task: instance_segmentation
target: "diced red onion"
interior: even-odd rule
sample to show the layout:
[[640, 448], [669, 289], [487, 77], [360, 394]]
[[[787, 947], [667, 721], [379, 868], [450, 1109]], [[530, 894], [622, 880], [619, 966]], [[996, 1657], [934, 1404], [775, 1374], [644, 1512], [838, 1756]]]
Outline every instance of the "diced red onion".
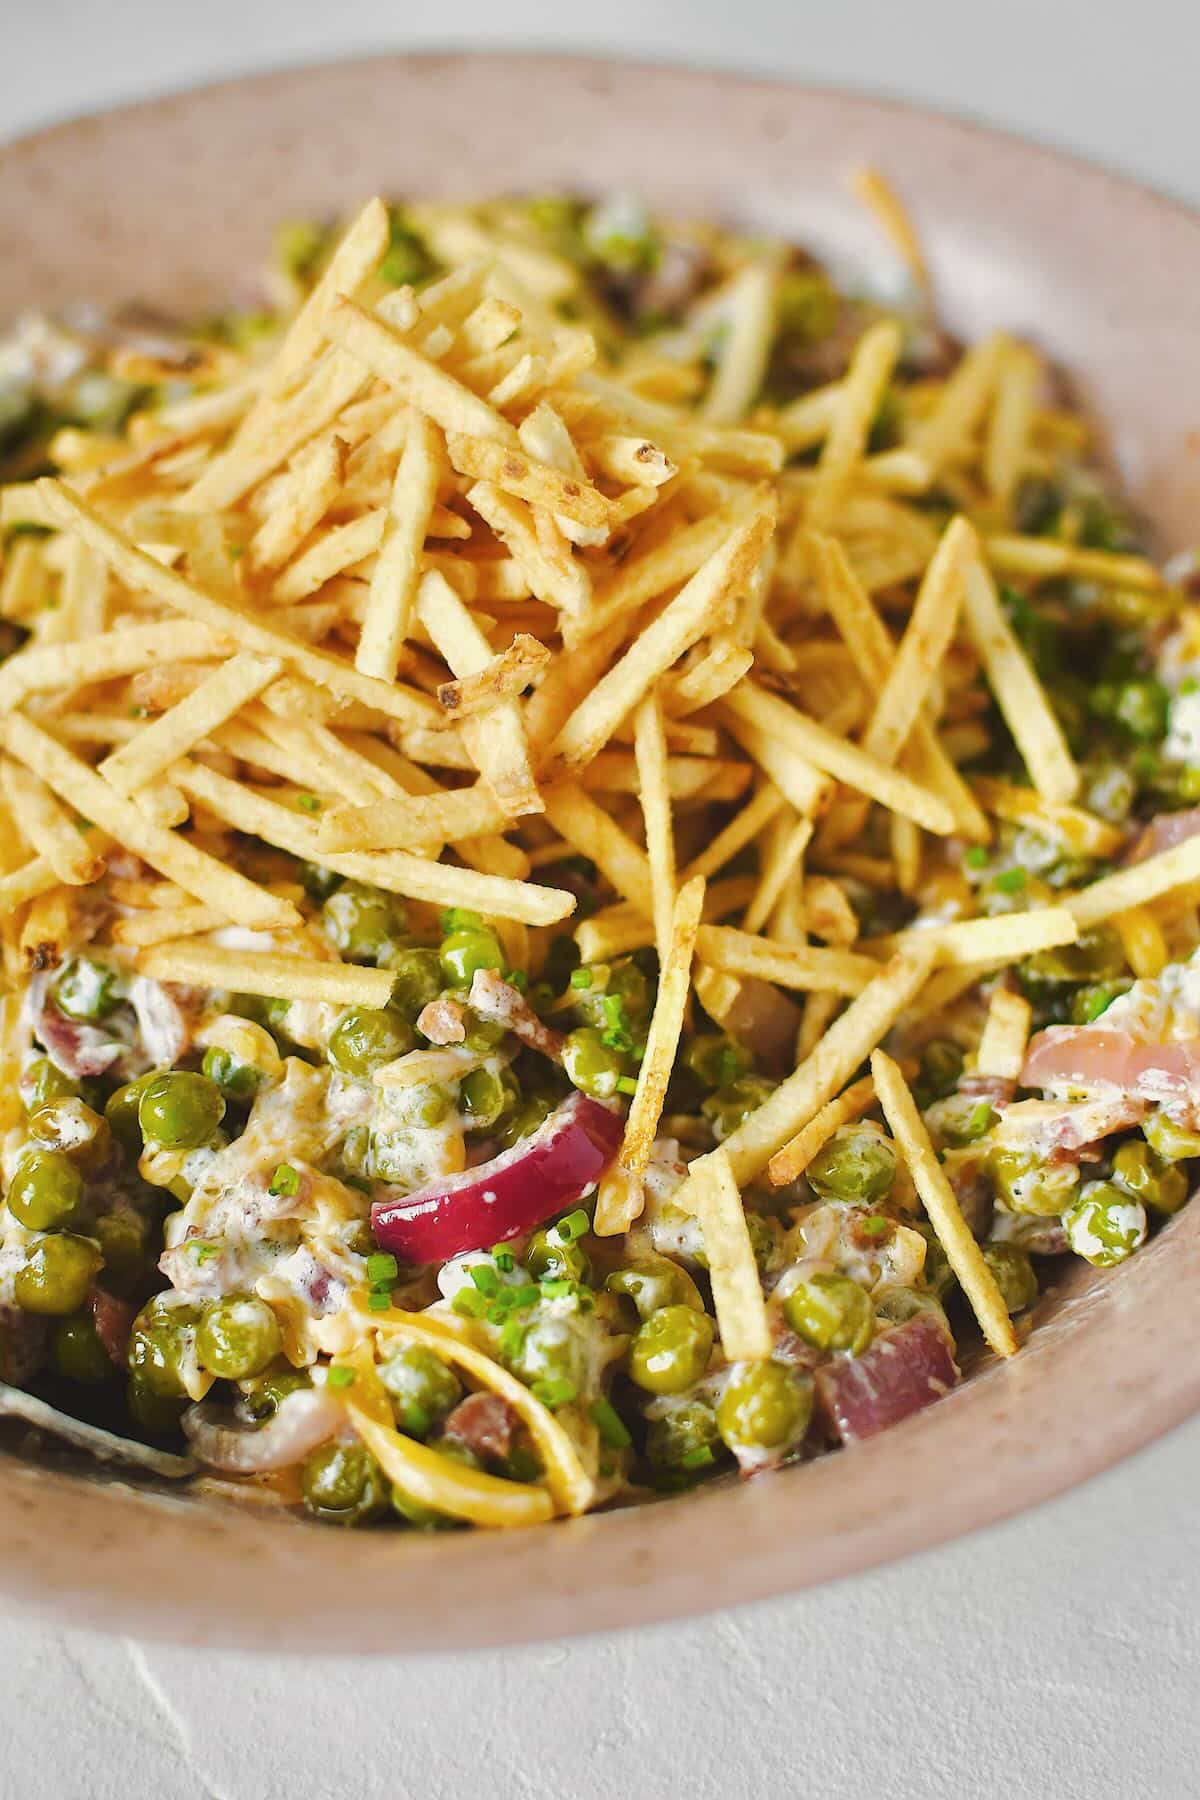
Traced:
[[860, 1357], [838, 1359], [821, 1367], [815, 1374], [817, 1404], [828, 1426], [843, 1444], [854, 1443], [876, 1435], [941, 1397], [961, 1380], [949, 1336], [938, 1317], [925, 1312], [882, 1334]]
[[378, 1245], [411, 1263], [440, 1262], [466, 1251], [485, 1248], [524, 1233], [575, 1202], [598, 1181], [618, 1150], [622, 1131], [621, 1114], [577, 1093], [550, 1114], [539, 1129], [487, 1163], [434, 1182], [399, 1199], [374, 1204], [371, 1222]]

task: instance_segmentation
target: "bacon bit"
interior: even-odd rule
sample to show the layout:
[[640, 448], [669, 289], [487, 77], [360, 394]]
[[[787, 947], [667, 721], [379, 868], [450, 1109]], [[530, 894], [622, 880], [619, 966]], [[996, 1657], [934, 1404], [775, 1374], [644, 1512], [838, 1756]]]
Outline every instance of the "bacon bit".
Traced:
[[433, 1043], [443, 1046], [461, 1043], [465, 1040], [467, 1029], [466, 1013], [461, 1003], [444, 995], [429, 1003], [423, 1008], [416, 1021], [418, 1030]]
[[1068, 1104], [1035, 1100], [1021, 1101], [1007, 1108], [995, 1134], [995, 1144], [1034, 1152], [1056, 1162], [1078, 1160], [1089, 1146], [1114, 1133], [1138, 1124], [1146, 1112], [1146, 1102], [1127, 1094], [1118, 1092], [1109, 1097]]
[[479, 1015], [503, 1026], [527, 1045], [557, 1062], [561, 1062], [565, 1038], [562, 1034], [545, 1025], [522, 994], [493, 970], [476, 970], [469, 995], [469, 1004]]
[[974, 1099], [986, 1102], [996, 1108], [1004, 1108], [1011, 1102], [1016, 1088], [1015, 1081], [1000, 1076], [972, 1073], [962, 1077], [958, 1084], [958, 1092]]
[[131, 1303], [116, 1297], [96, 1286], [89, 1296], [96, 1332], [106, 1352], [114, 1364], [122, 1370], [126, 1367], [128, 1343], [137, 1308]]
[[1120, 1030], [1103, 1026], [1051, 1027], [1037, 1034], [1029, 1046], [1021, 1076], [1022, 1086], [1039, 1088], [1063, 1086], [1107, 1090], [1119, 1096], [1149, 1103], [1184, 1100], [1195, 1104], [1200, 1095], [1200, 1038], [1167, 1043], [1145, 1043]]
[[881, 1335], [862, 1356], [834, 1361], [816, 1370], [815, 1381], [817, 1405], [830, 1431], [844, 1444], [859, 1442], [886, 1429], [942, 1397], [961, 1380], [954, 1357], [953, 1344], [940, 1320], [926, 1312]]
[[494, 1393], [477, 1392], [470, 1395], [454, 1408], [445, 1421], [444, 1432], [446, 1436], [462, 1444], [479, 1456], [504, 1459], [509, 1453], [519, 1421], [517, 1414], [502, 1396]]

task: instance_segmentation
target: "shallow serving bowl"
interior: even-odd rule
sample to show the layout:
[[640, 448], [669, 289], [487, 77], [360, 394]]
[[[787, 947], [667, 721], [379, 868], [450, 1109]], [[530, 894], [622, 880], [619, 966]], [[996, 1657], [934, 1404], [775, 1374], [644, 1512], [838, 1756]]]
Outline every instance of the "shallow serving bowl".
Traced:
[[[190, 307], [226, 299], [261, 256], [280, 218], [341, 213], [371, 191], [464, 197], [508, 190], [616, 190], [795, 237], [863, 268], [880, 253], [874, 229], [846, 193], [846, 171], [861, 159], [882, 164], [914, 207], [949, 323], [970, 334], [999, 323], [1036, 338], [1071, 374], [1088, 408], [1109, 423], [1109, 443], [1129, 487], [1170, 551], [1200, 534], [1200, 219], [1136, 186], [1038, 147], [888, 103], [725, 76], [556, 58], [482, 55], [387, 58], [257, 78], [65, 125], [0, 152], [0, 317], [81, 298]], [[988, 1366], [949, 1398], [872, 1443], [775, 1477], [515, 1535], [331, 1532], [248, 1505], [176, 1494], [63, 1462], [35, 1467], [16, 1445], [0, 1455], [0, 1587], [9, 1601], [80, 1623], [197, 1643], [376, 1651], [499, 1643], [640, 1623], [785, 1592], [887, 1560], [1024, 1509], [1108, 1466], [1200, 1408], [1195, 1295], [1200, 1277], [1200, 1205], [1184, 1210], [1130, 1265], [1107, 1276], [1077, 1268], [1040, 1307], [1040, 1327], [1014, 1362]]]

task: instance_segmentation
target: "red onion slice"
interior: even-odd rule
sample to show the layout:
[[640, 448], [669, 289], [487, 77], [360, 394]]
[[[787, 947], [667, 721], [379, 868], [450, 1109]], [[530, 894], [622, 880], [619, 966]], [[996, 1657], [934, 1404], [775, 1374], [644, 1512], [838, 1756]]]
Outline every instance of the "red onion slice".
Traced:
[[409, 1263], [440, 1262], [466, 1251], [482, 1249], [524, 1233], [578, 1200], [597, 1181], [616, 1154], [622, 1134], [621, 1114], [577, 1093], [553, 1112], [538, 1130], [488, 1162], [426, 1186], [399, 1199], [375, 1203], [371, 1220], [377, 1244]]

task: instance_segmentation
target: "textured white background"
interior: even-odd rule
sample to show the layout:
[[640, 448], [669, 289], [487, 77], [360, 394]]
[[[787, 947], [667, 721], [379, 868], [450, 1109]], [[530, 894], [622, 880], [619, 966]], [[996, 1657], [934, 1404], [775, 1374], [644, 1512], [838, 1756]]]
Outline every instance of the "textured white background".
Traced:
[[[459, 1800], [625, 1800], [756, 1800], [793, 1791], [818, 1800], [1182, 1800], [1199, 1792], [1200, 1421], [1088, 1487], [1005, 1527], [849, 1584], [686, 1626], [499, 1654], [375, 1662], [196, 1655], [0, 1621], [0, 1800]], [[1200, 8], [1166, 0], [1011, 0], [985, 9], [977, 0], [698, 0], [612, 0], [593, 8], [535, 0], [420, 8], [395, 0], [59, 0], [1, 0], [0, 136], [118, 100], [268, 66], [387, 46], [562, 46], [722, 64], [905, 95], [1054, 140], [1200, 202]], [[398, 1647], [414, 1626], [397, 1618]]]

